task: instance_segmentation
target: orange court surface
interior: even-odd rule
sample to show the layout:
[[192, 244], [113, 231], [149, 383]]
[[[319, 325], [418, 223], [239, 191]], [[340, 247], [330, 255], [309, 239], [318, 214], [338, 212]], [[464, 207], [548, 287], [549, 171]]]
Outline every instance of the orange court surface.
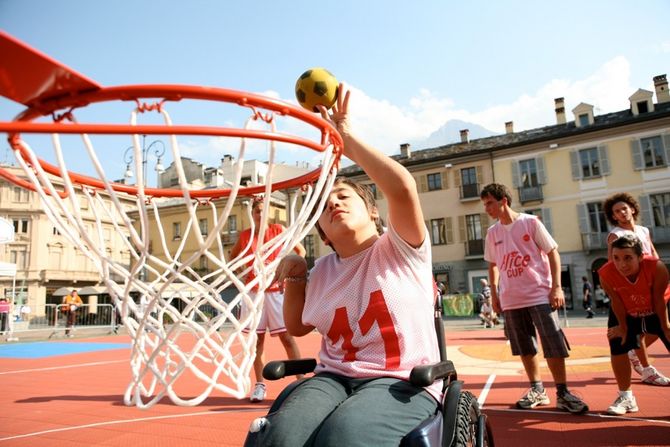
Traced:
[[[268, 399], [261, 403], [253, 404], [214, 392], [200, 406], [180, 407], [165, 399], [148, 409], [124, 406], [123, 394], [130, 380], [129, 353], [130, 338], [124, 334], [101, 337], [0, 345], [0, 376], [3, 384], [0, 399], [0, 446], [241, 446], [250, 422], [267, 411], [272, 400], [287, 383], [288, 379], [268, 384]], [[621, 417], [607, 416], [604, 411], [615, 400], [617, 389], [610, 365], [603, 320], [603, 327], [577, 327], [565, 329], [572, 348], [572, 357], [567, 361], [569, 387], [589, 404], [591, 410], [585, 415], [572, 415], [554, 408], [555, 388], [544, 363], [542, 376], [553, 404], [533, 410], [518, 410], [513, 404], [526, 391], [528, 384], [520, 362], [511, 355], [501, 329], [447, 329], [448, 356], [455, 364], [465, 387], [477, 396], [490, 420], [496, 446], [670, 446], [670, 387], [644, 386], [634, 372], [633, 388], [641, 411]], [[670, 375], [670, 356], [658, 341], [650, 349], [653, 364], [662, 372]], [[317, 354], [320, 337], [313, 333], [298, 340], [304, 358]], [[267, 359], [283, 358], [283, 350], [278, 339], [266, 339]]]

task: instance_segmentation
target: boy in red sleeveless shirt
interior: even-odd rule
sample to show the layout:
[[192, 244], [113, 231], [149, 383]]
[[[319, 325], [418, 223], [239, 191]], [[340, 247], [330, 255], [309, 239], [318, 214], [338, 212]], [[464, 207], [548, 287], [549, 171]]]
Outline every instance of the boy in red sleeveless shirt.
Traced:
[[[265, 398], [266, 390], [262, 372], [264, 365], [264, 353], [265, 333], [269, 331], [271, 336], [277, 336], [285, 349], [289, 359], [300, 359], [300, 352], [294, 338], [288, 333], [284, 323], [282, 307], [284, 298], [280, 290], [279, 283], [275, 282], [265, 290], [263, 305], [259, 322], [257, 328], [256, 355], [254, 359], [253, 367], [256, 378], [256, 383], [250, 397], [250, 402], [262, 402]], [[231, 252], [231, 259], [236, 257], [244, 250], [248, 249], [244, 254], [253, 253], [257, 246], [261, 224], [263, 199], [257, 198], [253, 201], [252, 210], [253, 227], [242, 231], [236, 243]], [[263, 243], [270, 241], [285, 231], [284, 225], [273, 223], [268, 223], [263, 234]], [[305, 256], [306, 250], [299, 242], [293, 249], [301, 257]], [[265, 262], [268, 263], [276, 259], [279, 254], [279, 249], [269, 255]], [[246, 274], [245, 283], [250, 283], [255, 277], [253, 271]], [[249, 311], [243, 306], [242, 313], [244, 314]]]
[[639, 410], [631, 389], [631, 367], [627, 354], [629, 350], [639, 348], [640, 337], [645, 333], [658, 335], [670, 353], [670, 325], [666, 303], [670, 296], [670, 288], [668, 284], [669, 274], [664, 264], [658, 259], [643, 256], [642, 246], [638, 237], [632, 234], [624, 234], [612, 243], [612, 260], [603, 266], [598, 272], [603, 287], [611, 300], [612, 309], [608, 323], [608, 336], [610, 347], [612, 368], [619, 388], [619, 395], [613, 404], [607, 410], [608, 414], [621, 415]]

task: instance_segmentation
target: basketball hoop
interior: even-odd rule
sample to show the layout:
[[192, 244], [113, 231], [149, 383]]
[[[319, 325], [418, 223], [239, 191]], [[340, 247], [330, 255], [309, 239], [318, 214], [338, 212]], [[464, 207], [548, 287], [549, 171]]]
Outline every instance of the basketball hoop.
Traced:
[[[132, 379], [125, 392], [124, 403], [146, 408], [167, 396], [175, 404], [189, 406], [200, 404], [214, 389], [241, 399], [248, 394], [256, 340], [255, 328], [258, 324], [265, 289], [270, 285], [280, 259], [308, 234], [319, 215], [311, 211], [322, 206], [335, 178], [343, 144], [335, 128], [320, 117], [291, 104], [263, 96], [226, 89], [170, 85], [149, 85], [102, 88], [48, 98], [41, 97], [11, 122], [0, 122], [0, 131], [7, 132], [23, 177], [0, 168], [0, 177], [39, 193], [44, 209], [57, 230], [94, 262], [121, 314], [125, 327], [133, 339], [131, 358]], [[225, 246], [229, 241], [226, 226], [234, 206], [245, 202], [250, 217], [250, 198], [258, 193], [271, 198], [279, 192], [287, 193], [288, 230], [266, 243], [260, 242], [254, 253], [227, 260]], [[181, 138], [195, 136], [218, 137], [238, 144], [230, 188], [194, 189], [190, 183]], [[168, 108], [189, 101], [246, 109], [249, 113], [244, 128], [175, 124]], [[142, 174], [140, 136], [157, 135], [167, 139], [177, 180], [174, 188], [148, 187]], [[124, 135], [133, 147], [137, 185], [129, 185], [110, 179], [92, 139]], [[279, 165], [275, 158], [278, 143], [321, 153], [320, 168], [282, 181], [275, 175]], [[94, 104], [117, 102], [132, 106], [129, 123], [102, 124], [79, 121], [76, 116]], [[261, 184], [243, 185], [243, 169], [248, 144], [260, 142], [267, 146], [267, 171]], [[80, 135], [84, 150], [77, 157], [89, 159], [96, 175], [85, 175], [69, 170], [72, 147], [66, 140], [71, 134]], [[51, 134], [55, 162], [46, 161], [24, 138], [36, 134]], [[277, 131], [278, 120], [294, 120], [311, 129], [317, 137], [312, 139]], [[166, 229], [175, 206], [186, 216], [180, 240], [168, 237]], [[111, 229], [122, 238], [130, 263], [120, 262], [111, 251], [107, 234]], [[162, 123], [138, 124], [138, 116], [157, 113]], [[239, 320], [233, 309], [242, 303], [251, 311]], [[203, 230], [199, 224], [204, 214], [210, 218], [214, 226]], [[265, 200], [261, 222], [267, 221], [271, 200]], [[256, 278], [248, 285], [239, 279], [252, 270]], [[266, 261], [275, 250], [281, 253], [273, 262]], [[196, 378], [201, 387], [193, 388], [193, 380], [179, 380], [187, 377]], [[36, 122], [50, 115], [52, 122]], [[221, 294], [232, 291], [228, 302]], [[205, 258], [207, 269], [197, 266]]]

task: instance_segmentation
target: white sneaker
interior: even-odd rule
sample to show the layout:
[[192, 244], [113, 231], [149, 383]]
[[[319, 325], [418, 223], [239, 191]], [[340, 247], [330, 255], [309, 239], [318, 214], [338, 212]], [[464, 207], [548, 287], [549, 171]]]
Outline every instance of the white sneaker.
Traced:
[[265, 398], [266, 393], [266, 389], [265, 384], [261, 382], [257, 382], [254, 387], [254, 389], [250, 397], [250, 402], [262, 402]]
[[639, 359], [635, 353], [634, 350], [632, 350], [628, 352], [628, 356], [632, 366], [636, 373], [637, 372], [642, 377], [643, 373], [644, 368], [641, 363]]
[[623, 415], [629, 412], [637, 412], [639, 409], [637, 405], [634, 395], [629, 398], [619, 395], [615, 401], [612, 405], [607, 408], [607, 413], [613, 415]]
[[653, 385], [662, 386], [670, 386], [670, 379], [669, 379], [659, 372], [652, 366], [650, 366], [646, 368], [645, 367], [641, 375], [642, 377], [642, 382]]

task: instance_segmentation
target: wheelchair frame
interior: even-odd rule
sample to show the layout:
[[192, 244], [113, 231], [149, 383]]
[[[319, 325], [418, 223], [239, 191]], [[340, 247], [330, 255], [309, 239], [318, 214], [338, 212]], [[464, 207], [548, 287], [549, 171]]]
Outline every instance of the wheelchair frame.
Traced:
[[[487, 416], [481, 412], [477, 400], [471, 392], [462, 390], [463, 381], [459, 380], [453, 362], [447, 359], [443, 317], [442, 299], [438, 293], [435, 305], [434, 321], [440, 354], [440, 362], [434, 364], [416, 366], [411, 371], [409, 381], [416, 386], [424, 387], [443, 379], [443, 399], [434, 415], [424, 421], [407, 434], [400, 442], [400, 447], [463, 447], [467, 446], [494, 447], [493, 436]], [[316, 359], [299, 359], [297, 360], [283, 360], [267, 362], [263, 370], [263, 377], [268, 380], [278, 380], [287, 376], [311, 373], [317, 367]], [[268, 416], [279, 410], [283, 402], [290, 393], [307, 379], [303, 379], [290, 384], [281, 392], [268, 411]], [[256, 446], [256, 435], [262, 428], [262, 417], [252, 422], [244, 447]]]

